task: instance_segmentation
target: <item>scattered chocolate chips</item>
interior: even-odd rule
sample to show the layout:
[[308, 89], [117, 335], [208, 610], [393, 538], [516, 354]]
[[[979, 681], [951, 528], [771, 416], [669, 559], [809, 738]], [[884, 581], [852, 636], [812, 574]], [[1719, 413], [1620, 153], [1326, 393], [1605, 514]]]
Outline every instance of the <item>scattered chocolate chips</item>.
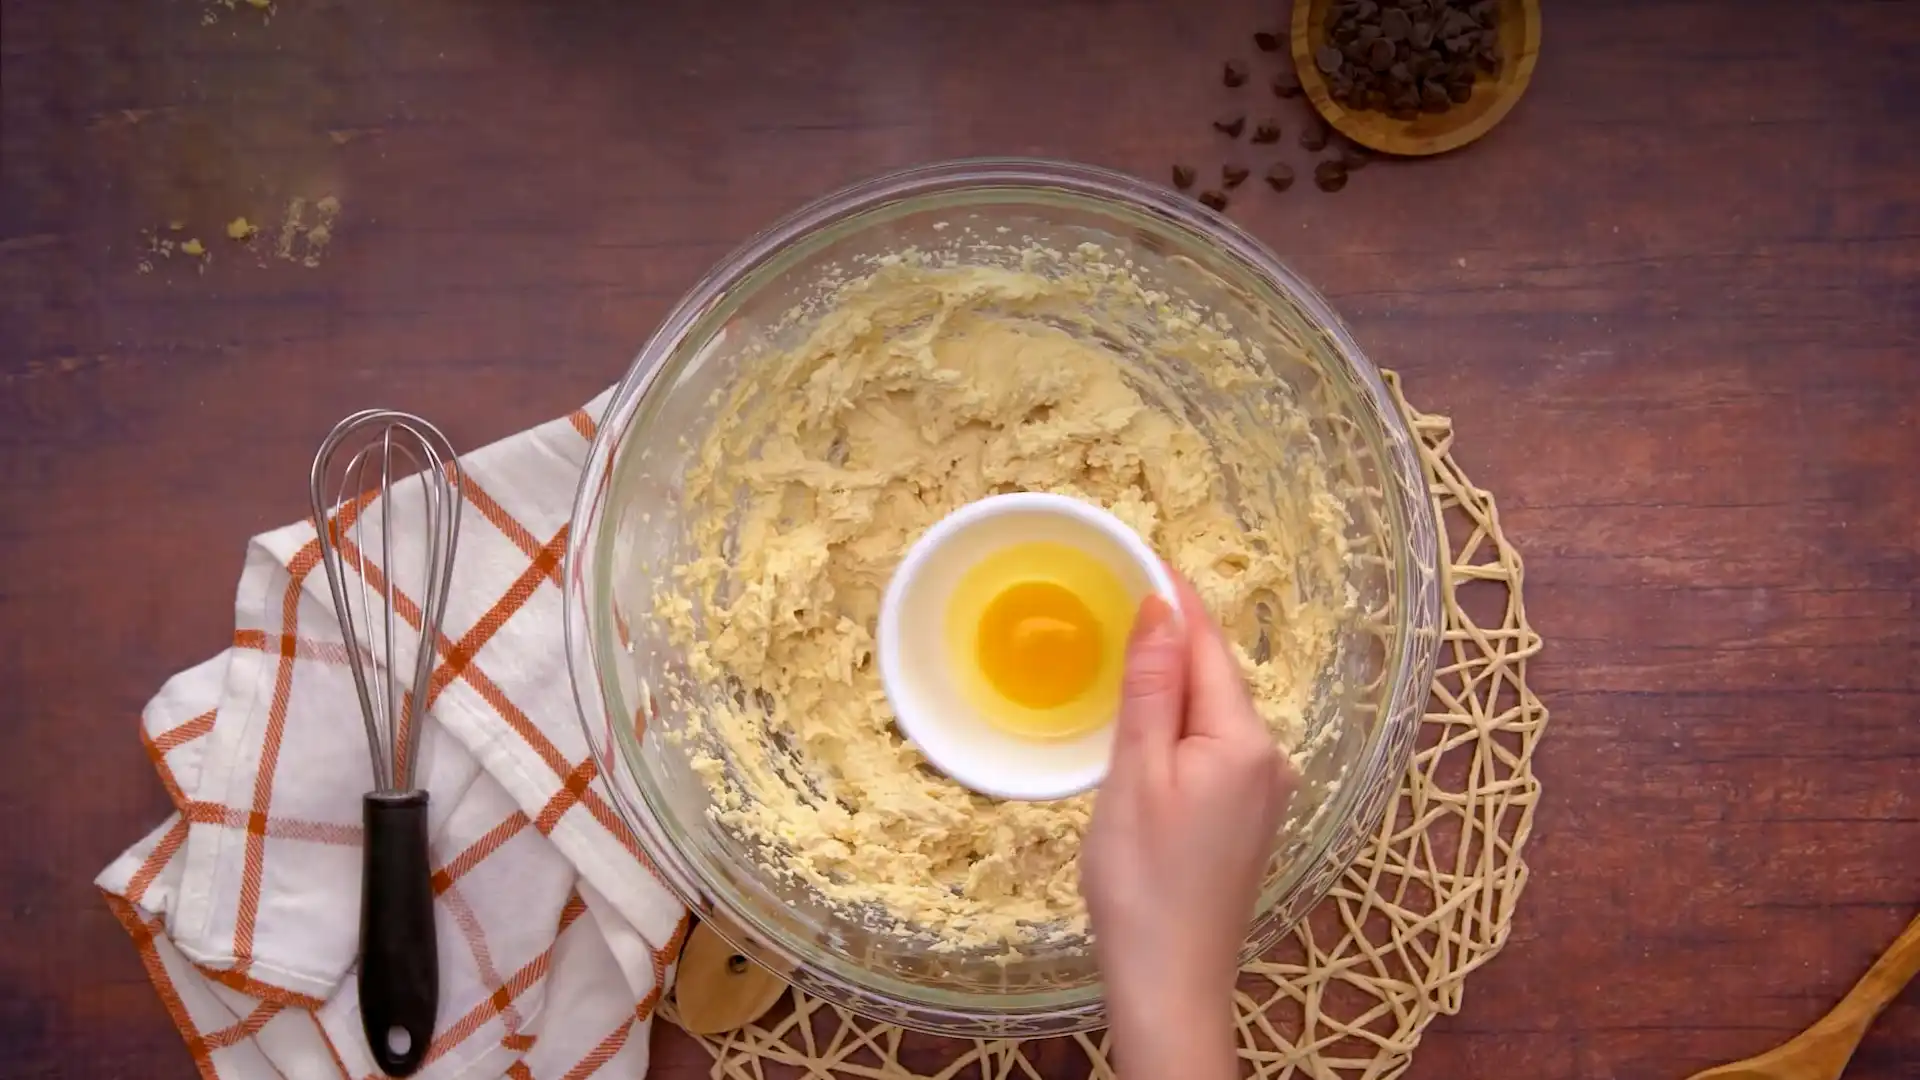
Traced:
[[[1467, 99], [1479, 72], [1489, 63], [1498, 64], [1497, 38], [1490, 34], [1496, 0], [1331, 0], [1324, 38], [1314, 44], [1310, 60], [1334, 98], [1354, 109], [1372, 109], [1408, 118]], [[1353, 173], [1366, 167], [1373, 155], [1346, 138], [1335, 134], [1309, 103], [1297, 143], [1308, 152], [1325, 156], [1311, 165], [1314, 182], [1324, 193], [1343, 191]], [[1231, 159], [1220, 165], [1218, 182], [1192, 196], [1215, 213], [1227, 214], [1231, 198], [1259, 170], [1268, 187], [1276, 193], [1291, 191], [1304, 167], [1277, 160], [1264, 165]], [[1310, 69], [1295, 64], [1286, 30], [1259, 31], [1251, 36], [1260, 53], [1281, 53], [1270, 85], [1276, 98], [1295, 99], [1305, 96], [1301, 76]], [[1251, 145], [1277, 148], [1285, 129], [1279, 116], [1250, 116], [1244, 111], [1226, 111], [1213, 119], [1212, 128], [1233, 140], [1249, 135]], [[1221, 81], [1229, 88], [1243, 87], [1254, 75], [1245, 59], [1234, 57], [1221, 61]], [[1195, 191], [1206, 162], [1199, 167], [1177, 162], [1170, 167], [1173, 185], [1183, 191]], [[1236, 157], [1243, 149], [1221, 156]]]
[[1329, 139], [1329, 132], [1325, 123], [1317, 115], [1310, 118], [1302, 130], [1299, 141], [1301, 147], [1310, 151], [1317, 152], [1324, 149]]
[[1498, 32], [1498, 6], [1495, 0], [1337, 0], [1325, 24], [1325, 40], [1315, 48], [1315, 64], [1325, 76], [1330, 96], [1348, 109], [1379, 111], [1400, 119], [1410, 119], [1422, 112], [1439, 113], [1471, 99], [1475, 77], [1481, 74], [1498, 75], [1504, 62]]

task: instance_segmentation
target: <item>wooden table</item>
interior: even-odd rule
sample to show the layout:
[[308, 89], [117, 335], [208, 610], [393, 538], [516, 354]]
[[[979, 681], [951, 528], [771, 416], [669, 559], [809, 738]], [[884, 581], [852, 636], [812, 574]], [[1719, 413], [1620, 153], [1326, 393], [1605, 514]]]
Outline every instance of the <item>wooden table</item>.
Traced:
[[[1055, 155], [1164, 178], [1175, 159], [1212, 174], [1232, 153], [1260, 171], [1276, 154], [1229, 146], [1208, 124], [1228, 104], [1283, 117], [1290, 160], [1300, 113], [1270, 96], [1249, 32], [1284, 21], [1274, 5], [1000, 0], [818, 4], [283, 0], [269, 13], [195, 1], [110, 5], [4, 0], [4, 217], [0, 232], [0, 685], [5, 695], [0, 1056], [10, 1075], [186, 1077], [192, 1069], [122, 932], [88, 880], [168, 806], [134, 734], [137, 710], [168, 674], [223, 648], [244, 538], [302, 514], [306, 458], [332, 419], [376, 401], [429, 410], [469, 447], [569, 410], [619, 375], [669, 304], [734, 243], [810, 196], [890, 166], [985, 152]], [[1920, 11], [1901, 3], [1650, 2], [1548, 5], [1543, 60], [1527, 101], [1480, 145], [1438, 161], [1372, 164], [1340, 194], [1242, 188], [1232, 214], [1329, 294], [1377, 362], [1401, 370], [1417, 404], [1457, 418], [1460, 461], [1493, 492], [1529, 565], [1526, 599], [1549, 647], [1532, 676], [1553, 711], [1529, 886], [1508, 951], [1471, 981], [1463, 1012], [1429, 1030], [1411, 1077], [1674, 1077], [1772, 1045], [1824, 1012], [1920, 905], [1920, 489]], [[1911, 991], [1868, 1038], [1850, 1075], [1892, 1078], [1920, 1058], [1920, 1002]], [[312, 268], [271, 256], [290, 200], [333, 196], [341, 210]], [[698, 1049], [664, 1030], [656, 1042], [657, 1077], [705, 1076]], [[240, 253], [220, 231], [241, 214], [268, 228], [260, 259]], [[150, 231], [210, 247], [210, 265], [141, 250]], [[1219, 85], [1224, 56], [1255, 61], [1255, 85], [1236, 94]]]

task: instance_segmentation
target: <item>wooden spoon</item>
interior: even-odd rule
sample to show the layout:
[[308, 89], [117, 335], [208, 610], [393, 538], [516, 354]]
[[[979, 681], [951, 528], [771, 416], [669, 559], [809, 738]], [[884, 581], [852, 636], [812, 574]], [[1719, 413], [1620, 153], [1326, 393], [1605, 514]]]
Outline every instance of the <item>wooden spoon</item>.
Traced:
[[715, 1035], [742, 1028], [765, 1014], [787, 990], [787, 983], [773, 972], [750, 959], [703, 922], [694, 927], [681, 954], [674, 989], [676, 1010], [681, 1027], [695, 1035]]
[[1291, 27], [1291, 51], [1300, 85], [1319, 113], [1337, 130], [1357, 143], [1384, 153], [1407, 156], [1425, 156], [1456, 149], [1480, 137], [1507, 115], [1529, 85], [1540, 51], [1541, 16], [1537, 0], [1499, 0], [1499, 36], [1504, 60], [1498, 76], [1477, 75], [1470, 99], [1441, 113], [1423, 113], [1404, 121], [1372, 110], [1350, 111], [1334, 100], [1313, 55], [1316, 47], [1325, 41], [1325, 24], [1334, 0], [1294, 0]]
[[1893, 1000], [1920, 969], [1920, 916], [1916, 916], [1889, 948], [1831, 1011], [1795, 1038], [1761, 1055], [1697, 1073], [1691, 1080], [1838, 1080], [1874, 1018]]

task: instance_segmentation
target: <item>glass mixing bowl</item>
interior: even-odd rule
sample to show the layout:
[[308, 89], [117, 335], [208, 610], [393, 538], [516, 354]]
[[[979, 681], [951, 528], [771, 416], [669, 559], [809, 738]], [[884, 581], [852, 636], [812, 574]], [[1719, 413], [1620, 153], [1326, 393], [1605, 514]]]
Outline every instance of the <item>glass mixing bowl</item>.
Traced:
[[[1247, 957], [1265, 951], [1324, 896], [1377, 826], [1405, 768], [1432, 677], [1440, 626], [1436, 520], [1413, 438], [1377, 372], [1324, 299], [1251, 237], [1172, 192], [1102, 169], [1030, 160], [978, 160], [914, 168], [855, 185], [808, 206], [730, 254], [675, 307], [616, 389], [597, 431], [574, 510], [564, 578], [567, 649], [585, 731], [610, 798], [673, 890], [736, 948], [814, 995], [869, 1016], [931, 1033], [987, 1037], [1055, 1035], [1097, 1027], [1106, 1021], [1098, 973], [1086, 938], [1018, 956], [941, 950], [870, 926], [764, 867], [749, 844], [711, 820], [709, 793], [674, 733], [688, 723], [655, 688], [685, 666], [652, 622], [653, 567], [670, 565], [683, 544], [679, 484], [714, 416], [717, 395], [792, 310], [869, 257], [952, 244], [959, 233], [1035, 241], [1064, 252], [1090, 242], [1126, 263], [1146, 286], [1206, 308], [1272, 370], [1272, 392], [1303, 414], [1348, 520], [1345, 588], [1353, 601], [1307, 710], [1303, 781], [1281, 830], [1245, 946]], [[1199, 381], [1176, 389], [1181, 396], [1210, 393]]]

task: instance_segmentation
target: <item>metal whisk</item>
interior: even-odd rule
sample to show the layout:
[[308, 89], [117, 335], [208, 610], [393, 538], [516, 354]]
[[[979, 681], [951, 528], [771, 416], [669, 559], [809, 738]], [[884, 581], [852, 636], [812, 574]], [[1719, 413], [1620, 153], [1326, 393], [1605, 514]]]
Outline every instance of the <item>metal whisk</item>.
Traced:
[[[387, 410], [365, 410], [342, 420], [323, 441], [311, 467], [310, 493], [320, 550], [369, 742], [374, 786], [362, 803], [365, 832], [358, 991], [364, 1027], [374, 1059], [389, 1076], [408, 1076], [421, 1066], [431, 1042], [439, 992], [428, 842], [428, 792], [414, 787], [414, 774], [434, 660], [451, 582], [462, 500], [451, 474], [456, 455], [443, 433], [418, 416]], [[404, 620], [419, 634], [407, 691], [395, 670]], [[402, 613], [410, 598], [416, 611]], [[341, 483], [328, 489], [337, 471]]]

